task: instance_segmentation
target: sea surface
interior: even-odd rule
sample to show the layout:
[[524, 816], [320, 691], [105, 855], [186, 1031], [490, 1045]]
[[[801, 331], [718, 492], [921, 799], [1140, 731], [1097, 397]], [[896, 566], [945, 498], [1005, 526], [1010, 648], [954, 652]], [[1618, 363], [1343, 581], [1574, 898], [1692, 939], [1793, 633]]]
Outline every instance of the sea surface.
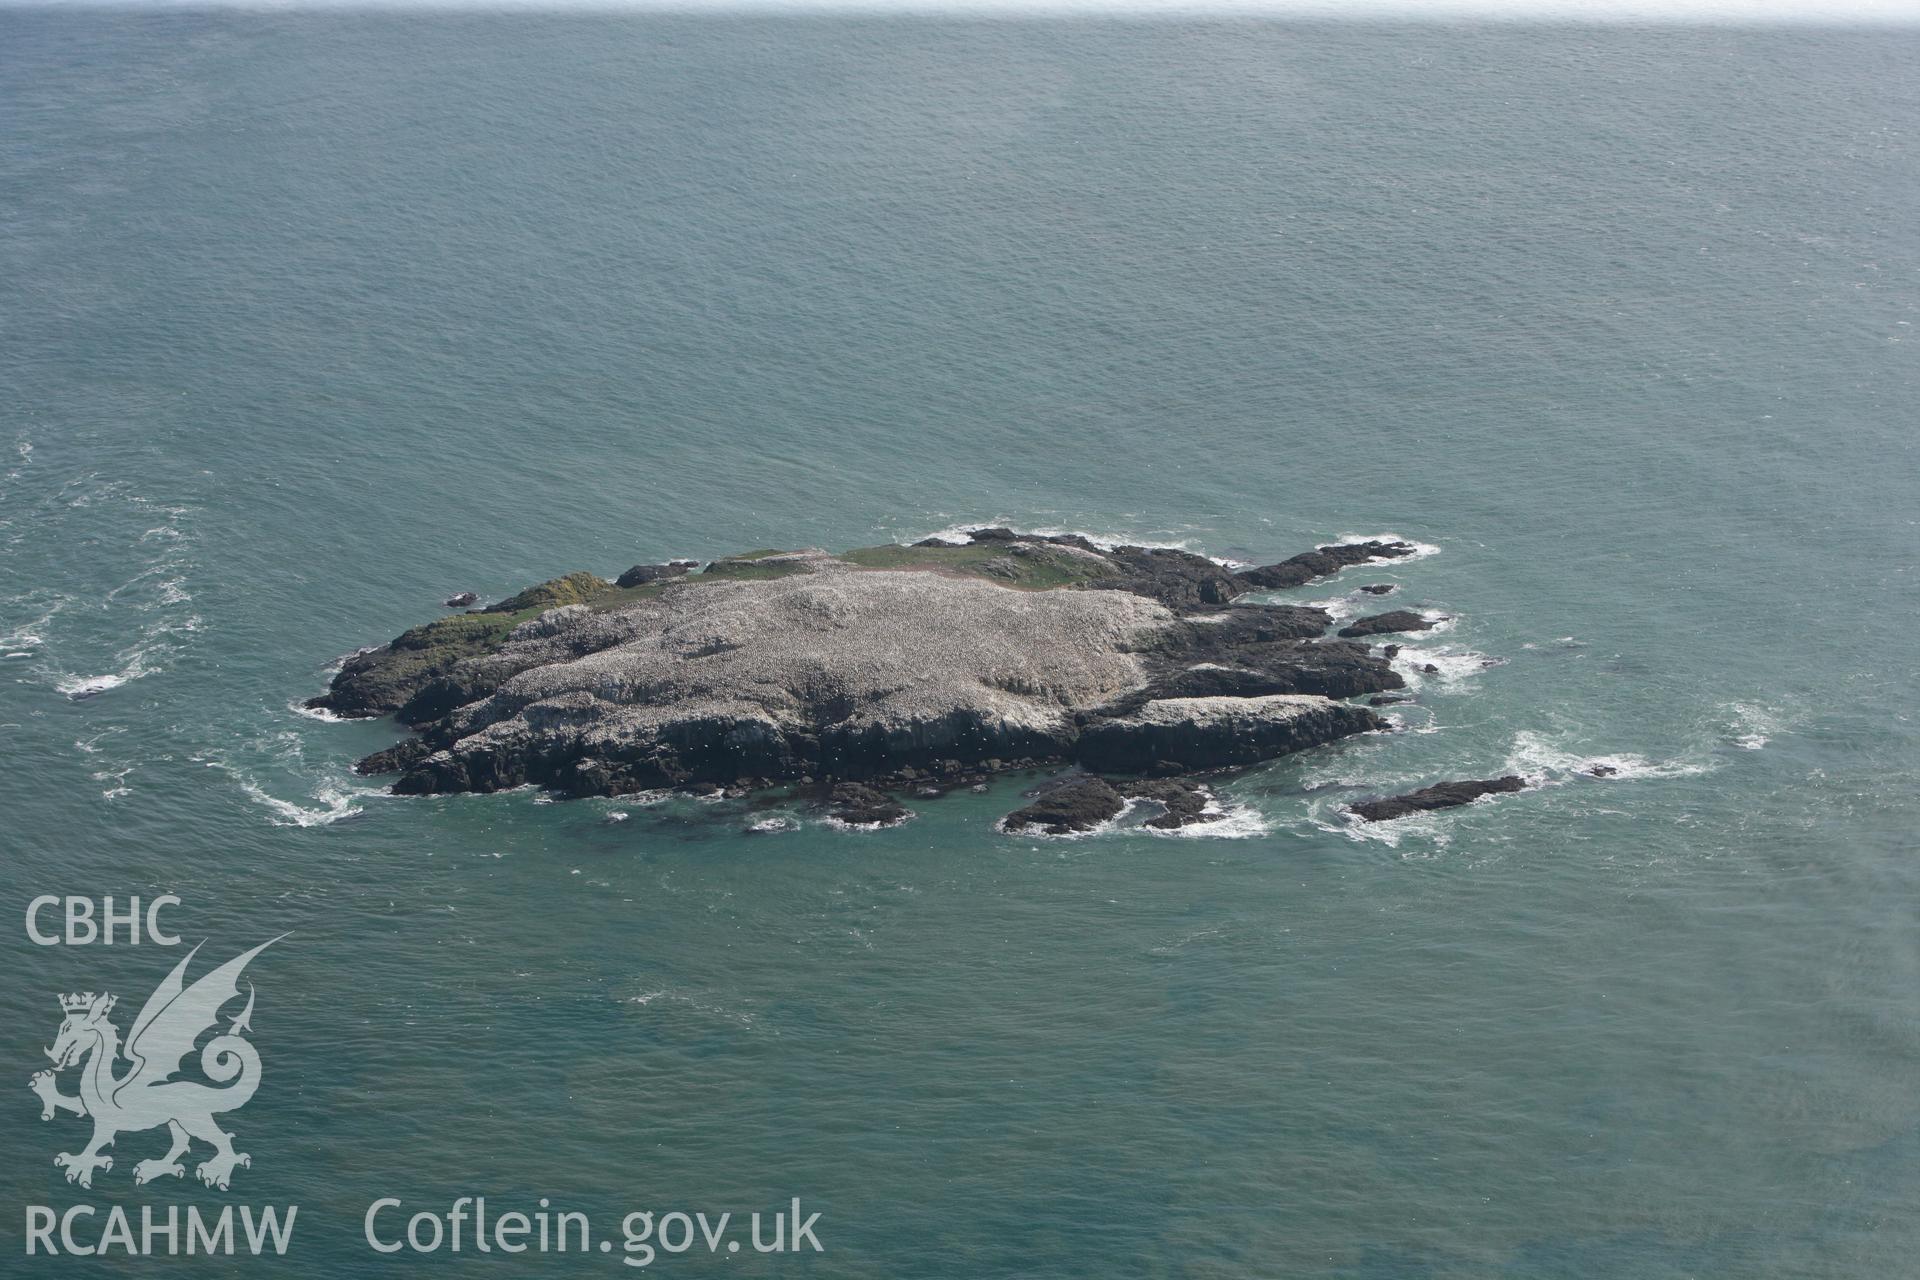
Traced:
[[[523, 1276], [621, 1276], [621, 1254], [378, 1256], [360, 1238], [370, 1202], [586, 1210], [600, 1239], [628, 1211], [817, 1211], [824, 1255], [660, 1255], [663, 1273], [861, 1277], [1860, 1278], [1911, 1275], [1920, 1252], [1920, 617], [1920, 155], [1920, 34], [1884, 31], [1306, 26], [1277, 23], [7, 11], [0, 22], [0, 1042], [0, 1273], [254, 1275], [267, 1263], [24, 1257], [24, 1205], [299, 1205], [285, 1277], [381, 1276], [458, 1265]], [[565, 571], [756, 548], [905, 541], [971, 521], [1086, 532], [1264, 563], [1339, 537], [1395, 533], [1431, 553], [1271, 597], [1367, 609], [1366, 582], [1453, 619], [1403, 655], [1418, 697], [1384, 734], [1281, 761], [1223, 784], [1229, 817], [1191, 837], [1007, 838], [993, 827], [1033, 778], [925, 804], [897, 830], [746, 833], [778, 803], [387, 796], [348, 764], [398, 736], [390, 723], [329, 723], [296, 710], [344, 655], [434, 616], [458, 589], [493, 597]], [[161, 1133], [124, 1134], [91, 1192], [67, 1186], [51, 1159], [85, 1134], [23, 1088], [59, 1024], [56, 992], [115, 990], [122, 1030], [182, 950], [31, 945], [22, 924], [33, 895], [159, 895], [203, 967], [289, 931], [250, 968], [263, 1087], [227, 1124], [253, 1159], [224, 1194], [187, 1179], [131, 1186]], [[1513, 770], [1539, 786], [1441, 816], [1358, 828], [1340, 815], [1350, 799]]]

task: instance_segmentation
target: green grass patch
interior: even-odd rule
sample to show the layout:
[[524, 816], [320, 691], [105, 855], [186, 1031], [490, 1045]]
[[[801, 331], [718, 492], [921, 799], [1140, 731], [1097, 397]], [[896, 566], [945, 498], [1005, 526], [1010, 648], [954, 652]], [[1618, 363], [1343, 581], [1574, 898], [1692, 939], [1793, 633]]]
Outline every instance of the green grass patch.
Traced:
[[510, 614], [542, 611], [549, 608], [588, 603], [616, 587], [593, 574], [581, 571], [567, 574], [526, 589], [503, 601], [487, 607], [484, 614]]
[[864, 568], [955, 572], [977, 576], [1008, 586], [1040, 590], [1080, 585], [1109, 575], [1113, 570], [1103, 563], [1065, 549], [1033, 544], [1024, 554], [1013, 554], [1005, 543], [980, 543], [957, 546], [914, 546], [886, 545], [857, 549], [844, 553], [838, 558]]

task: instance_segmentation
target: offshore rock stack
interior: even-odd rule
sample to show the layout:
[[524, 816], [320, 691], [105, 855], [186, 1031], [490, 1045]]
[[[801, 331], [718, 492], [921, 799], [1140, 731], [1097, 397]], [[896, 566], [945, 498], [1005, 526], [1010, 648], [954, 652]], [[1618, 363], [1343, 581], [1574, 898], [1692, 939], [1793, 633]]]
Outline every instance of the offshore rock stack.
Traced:
[[[713, 562], [634, 567], [613, 583], [582, 572], [549, 581], [487, 608], [439, 619], [349, 660], [314, 706], [344, 716], [395, 715], [419, 735], [360, 762], [363, 773], [396, 773], [399, 794], [492, 791], [532, 783], [577, 797], [667, 788], [707, 791], [792, 784], [815, 789], [851, 825], [899, 821], [906, 812], [887, 792], [932, 793], [1001, 772], [1072, 763], [1094, 772], [1150, 780], [1247, 765], [1387, 726], [1356, 698], [1403, 688], [1402, 678], [1364, 644], [1326, 636], [1333, 619], [1321, 608], [1237, 603], [1246, 594], [1414, 554], [1412, 543], [1330, 544], [1278, 564], [1237, 572], [1193, 553], [981, 528], [966, 539], [846, 551], [758, 551]], [[1162, 826], [1200, 819], [1206, 808], [1189, 787], [1119, 787], [1117, 797], [1153, 801]]]

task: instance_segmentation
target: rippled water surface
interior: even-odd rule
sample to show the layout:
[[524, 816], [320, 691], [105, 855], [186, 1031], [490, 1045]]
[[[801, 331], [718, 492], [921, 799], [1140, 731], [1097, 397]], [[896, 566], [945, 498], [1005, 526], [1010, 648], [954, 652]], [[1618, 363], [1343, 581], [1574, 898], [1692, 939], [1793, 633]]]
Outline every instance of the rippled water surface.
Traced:
[[[160, 1135], [128, 1135], [90, 1194], [67, 1187], [50, 1161], [82, 1132], [16, 1088], [0, 1133], [6, 1222], [26, 1204], [300, 1204], [292, 1276], [411, 1270], [360, 1243], [360, 1216], [375, 1197], [624, 1210], [818, 1208], [824, 1258], [662, 1258], [666, 1271], [855, 1276], [1894, 1277], [1920, 1252], [1920, 947], [1915, 943], [1916, 163], [1920, 38], [1884, 33], [1314, 28], [1239, 24], [68, 14], [13, 10], [0, 29], [0, 809], [7, 905], [0, 1075], [43, 1065], [63, 990], [112, 988], [133, 1009], [177, 953], [29, 946], [17, 923], [34, 893], [178, 893], [173, 922], [217, 958], [292, 929], [253, 969], [264, 1086], [231, 1123], [254, 1158], [226, 1195], [171, 1181], [133, 1191], [128, 1171]], [[992, 829], [1023, 783], [930, 803], [895, 831], [745, 834], [767, 807], [680, 799], [551, 803], [538, 793], [396, 801], [347, 769], [394, 730], [297, 713], [340, 656], [425, 619], [455, 589], [493, 596], [563, 571], [766, 546], [858, 546], [978, 520], [1173, 543], [1240, 560], [1273, 560], [1337, 536], [1396, 532], [1436, 553], [1277, 596], [1357, 611], [1369, 581], [1453, 620], [1403, 653], [1419, 701], [1392, 713], [1403, 731], [1276, 763], [1225, 785], [1231, 818], [1196, 838], [1008, 839]], [[1352, 798], [1510, 770], [1542, 785], [1449, 814], [1356, 830], [1339, 813]], [[526, 1257], [515, 1274], [614, 1274], [615, 1258]]]

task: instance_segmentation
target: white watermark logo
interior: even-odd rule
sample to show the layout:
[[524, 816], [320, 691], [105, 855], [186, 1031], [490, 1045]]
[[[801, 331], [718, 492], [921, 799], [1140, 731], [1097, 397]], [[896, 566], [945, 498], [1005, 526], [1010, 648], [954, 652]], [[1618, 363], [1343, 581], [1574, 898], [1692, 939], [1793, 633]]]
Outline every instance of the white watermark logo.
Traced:
[[[250, 950], [187, 985], [184, 975], [199, 946], [182, 960], [144, 1003], [123, 1043], [111, 1015], [118, 998], [104, 992], [60, 996], [63, 1017], [53, 1046], [45, 1051], [54, 1066], [33, 1075], [28, 1086], [41, 1098], [43, 1122], [63, 1112], [92, 1119], [95, 1131], [82, 1150], [54, 1156], [69, 1182], [90, 1189], [95, 1171], [111, 1171], [114, 1161], [102, 1152], [122, 1134], [165, 1126], [170, 1136], [170, 1148], [158, 1158], [140, 1160], [132, 1167], [135, 1185], [185, 1173], [181, 1160], [196, 1140], [212, 1147], [214, 1152], [196, 1167], [196, 1177], [208, 1186], [227, 1190], [236, 1167], [251, 1166], [251, 1156], [234, 1148], [233, 1137], [214, 1118], [238, 1110], [252, 1098], [262, 1077], [259, 1053], [248, 1040], [255, 992], [248, 982], [245, 1007], [219, 1031], [220, 1009], [240, 996], [240, 978], [247, 965], [279, 937]], [[202, 1034], [217, 1031], [199, 1051], [199, 1068], [210, 1083], [174, 1078], [184, 1068]], [[76, 1095], [59, 1092], [59, 1074], [72, 1068], [80, 1072]]]

